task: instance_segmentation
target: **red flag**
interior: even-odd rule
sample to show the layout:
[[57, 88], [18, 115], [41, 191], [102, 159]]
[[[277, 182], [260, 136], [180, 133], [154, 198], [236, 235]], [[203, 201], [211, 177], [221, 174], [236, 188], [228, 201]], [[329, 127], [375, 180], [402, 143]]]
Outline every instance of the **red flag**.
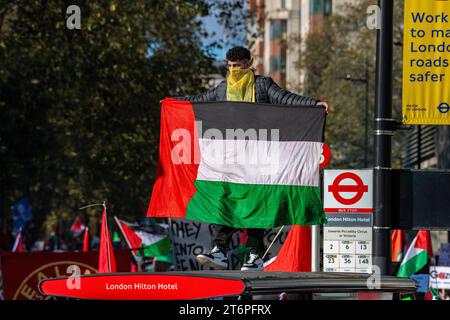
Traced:
[[89, 250], [89, 229], [87, 226], [84, 231], [83, 249], [83, 252], [88, 252]]
[[307, 226], [303, 226], [293, 225], [290, 230], [288, 235], [280, 250], [279, 254], [270, 262], [264, 267], [264, 271], [302, 272], [311, 272], [311, 228]]
[[99, 260], [98, 273], [107, 273], [116, 272], [116, 265], [114, 257], [113, 248], [109, 232], [107, 222], [107, 218], [106, 207], [104, 204], [103, 208], [101, 230], [100, 242], [99, 255]]
[[20, 228], [15, 240], [12, 250], [12, 252], [24, 252], [23, 240], [22, 233], [22, 228]]
[[401, 262], [403, 258], [403, 246], [404, 232], [403, 230], [395, 229], [392, 234], [391, 239], [392, 246], [391, 257], [391, 261], [394, 262]]

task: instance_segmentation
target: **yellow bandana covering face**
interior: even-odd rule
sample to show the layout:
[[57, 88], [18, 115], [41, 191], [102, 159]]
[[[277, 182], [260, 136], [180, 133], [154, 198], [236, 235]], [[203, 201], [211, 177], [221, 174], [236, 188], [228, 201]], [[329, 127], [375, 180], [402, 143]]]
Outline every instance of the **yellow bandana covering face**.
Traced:
[[233, 101], [254, 102], [256, 101], [255, 96], [255, 78], [253, 70], [250, 68], [240, 69], [242, 68], [230, 68], [228, 73], [227, 80], [227, 91], [226, 93], [227, 97], [227, 101]]

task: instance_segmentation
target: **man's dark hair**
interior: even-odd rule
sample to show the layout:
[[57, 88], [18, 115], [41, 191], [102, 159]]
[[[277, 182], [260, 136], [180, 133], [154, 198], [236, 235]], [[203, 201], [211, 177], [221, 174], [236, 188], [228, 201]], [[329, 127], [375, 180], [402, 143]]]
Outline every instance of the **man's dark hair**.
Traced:
[[241, 46], [237, 46], [228, 50], [226, 54], [226, 59], [229, 61], [249, 60], [250, 60], [251, 56], [251, 55], [250, 51], [246, 48]]

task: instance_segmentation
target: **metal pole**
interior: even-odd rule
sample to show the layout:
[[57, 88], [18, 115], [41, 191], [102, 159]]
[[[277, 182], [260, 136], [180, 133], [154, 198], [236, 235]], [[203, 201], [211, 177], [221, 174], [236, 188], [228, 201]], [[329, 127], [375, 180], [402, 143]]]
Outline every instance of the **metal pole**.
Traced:
[[319, 272], [320, 270], [320, 225], [313, 225], [311, 228], [312, 245], [311, 252], [312, 253], [311, 258], [311, 272]]
[[417, 169], [421, 170], [421, 161], [422, 163], [421, 154], [422, 150], [421, 145], [421, 127], [419, 124], [417, 127], [417, 137], [418, 141], [417, 148], [417, 155], [418, 153], [417, 160]]
[[[108, 223], [108, 211], [106, 206], [106, 202], [104, 200], [103, 205], [103, 206], [105, 213], [105, 219], [106, 235], [108, 239], [108, 243], [110, 240], [109, 228]], [[108, 271], [109, 273], [112, 272], [111, 261], [111, 254], [113, 254], [115, 253], [111, 252], [113, 253], [110, 252], [110, 247], [111, 246], [107, 245], [107, 249], [108, 267]]]
[[392, 75], [393, 53], [393, 0], [379, 0], [378, 4], [381, 10], [381, 24], [377, 32], [377, 60], [375, 112], [374, 145], [375, 156], [374, 167], [374, 215], [373, 238], [373, 264], [379, 267], [382, 275], [390, 275], [391, 271], [391, 244], [390, 240], [391, 220], [391, 138], [393, 134], [392, 103]]
[[97, 204], [92, 204], [84, 206], [79, 208], [79, 210], [84, 210], [84, 209], [96, 206], [103, 206], [104, 204], [99, 203]]
[[368, 55], [366, 60], [365, 81], [365, 86], [366, 91], [365, 93], [366, 97], [365, 114], [365, 135], [364, 164], [364, 168], [368, 168], [368, 143], [369, 139], [368, 134], [368, 116], [369, 118], [368, 111], [370, 102], [369, 99], [369, 62]]
[[273, 245], [278, 239], [285, 227], [285, 225], [283, 225], [279, 230], [278, 232], [269, 246], [264, 254], [262, 258], [263, 260], [266, 257]]

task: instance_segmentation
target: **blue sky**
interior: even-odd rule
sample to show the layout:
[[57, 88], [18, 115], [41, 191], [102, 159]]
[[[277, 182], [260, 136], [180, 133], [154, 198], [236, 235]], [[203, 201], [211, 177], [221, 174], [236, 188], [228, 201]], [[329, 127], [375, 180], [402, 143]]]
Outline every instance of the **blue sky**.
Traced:
[[[225, 30], [222, 26], [218, 24], [217, 19], [213, 16], [209, 16], [207, 17], [201, 18], [205, 26], [205, 29], [209, 31], [207, 32], [210, 33], [214, 32], [217, 34], [214, 36], [210, 36], [206, 38], [204, 38], [203, 42], [204, 46], [208, 46], [206, 45], [213, 43], [211, 42], [217, 41], [223, 43], [223, 35], [225, 31]], [[216, 60], [221, 60], [223, 56], [224, 57], [226, 50], [224, 53], [224, 50], [217, 48], [213, 50], [213, 54], [216, 56]]]
[[[222, 44], [227, 41], [226, 37], [225, 37], [227, 33], [224, 27], [218, 23], [217, 18], [213, 15], [208, 16], [200, 18], [204, 25], [205, 30], [207, 30], [210, 36], [203, 38], [203, 46], [205, 47], [214, 42], [218, 42]], [[214, 48], [211, 53], [215, 56], [215, 61], [222, 61], [225, 59], [225, 55], [228, 49], [236, 45], [240, 45], [245, 46], [245, 30], [243, 30], [240, 35], [239, 39], [233, 39], [230, 43], [226, 43], [222, 49]], [[148, 52], [148, 57], [151, 57], [153, 53], [152, 47], [149, 45]], [[215, 35], [211, 35], [214, 31]], [[227, 40], [230, 41], [230, 39]]]
[[[205, 29], [210, 33], [215, 32], [215, 35], [204, 38], [203, 42], [204, 46], [208, 45], [215, 41], [219, 42], [223, 44], [226, 40], [225, 36], [227, 33], [224, 27], [219, 24], [216, 17], [213, 15], [201, 18], [201, 20], [204, 24]], [[215, 48], [212, 52], [215, 56], [216, 60], [224, 60], [225, 58], [226, 51], [230, 48], [235, 45], [241, 45], [245, 46], [245, 30], [242, 30], [241, 35], [240, 33], [239, 39], [234, 39], [230, 43], [226, 43], [222, 49]]]

